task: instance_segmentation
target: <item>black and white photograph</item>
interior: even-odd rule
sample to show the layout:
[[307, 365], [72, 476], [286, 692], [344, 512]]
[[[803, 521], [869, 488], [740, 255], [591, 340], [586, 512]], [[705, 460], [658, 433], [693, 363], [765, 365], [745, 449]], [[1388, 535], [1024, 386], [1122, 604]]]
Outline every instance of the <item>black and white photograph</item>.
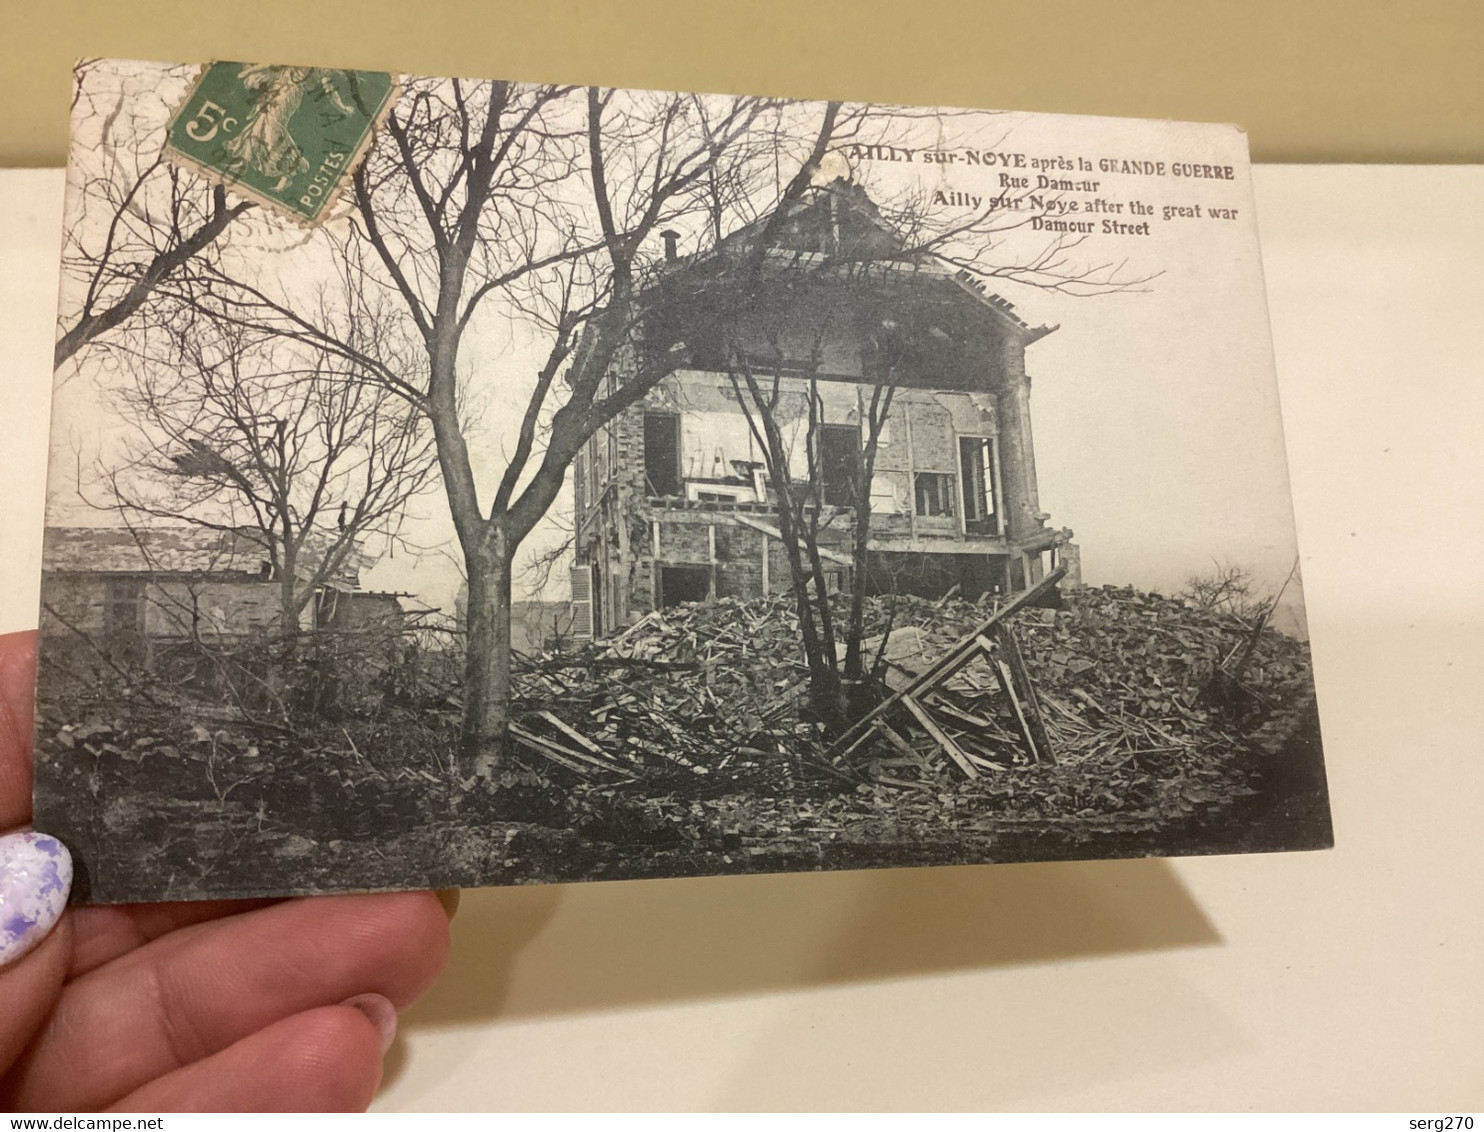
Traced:
[[416, 77], [236, 62], [196, 66], [91, 59], [75, 70], [41, 593], [34, 822], [72, 850], [81, 898], [101, 903], [746, 873], [1323, 849], [1333, 843], [1245, 135], [1235, 126]]

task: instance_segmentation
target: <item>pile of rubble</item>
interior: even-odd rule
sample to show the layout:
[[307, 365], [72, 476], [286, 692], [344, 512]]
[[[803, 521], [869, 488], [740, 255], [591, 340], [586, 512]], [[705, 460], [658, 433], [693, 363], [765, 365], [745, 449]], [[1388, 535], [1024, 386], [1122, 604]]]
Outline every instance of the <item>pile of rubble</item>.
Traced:
[[[1000, 821], [1018, 814], [1035, 821], [1115, 815], [1160, 822], [1225, 805], [1251, 792], [1261, 760], [1272, 757], [1301, 726], [1314, 696], [1307, 645], [1267, 627], [1262, 617], [1244, 617], [1126, 588], [1067, 590], [1058, 609], [1027, 609], [1010, 618], [1010, 637], [915, 695], [938, 734], [906, 727], [899, 711], [858, 746], [878, 781], [935, 792], [946, 789], [952, 749], [956, 748], [976, 779], [968, 789], [987, 796]], [[900, 690], [917, 682], [983, 621], [988, 610], [965, 603], [929, 603], [901, 598], [895, 619], [918, 649], [897, 648], [889, 681]], [[1016, 691], [995, 676], [996, 656], [1007, 645], [1022, 656], [1030, 687], [1024, 690], [1024, 712], [1038, 715], [1048, 749], [1036, 752], [1015, 709]]]
[[596, 769], [634, 777], [679, 773], [693, 778], [715, 774], [740, 779], [782, 755], [794, 760], [814, 758], [822, 748], [817, 727], [800, 721], [800, 703], [808, 681], [792, 601], [781, 597], [748, 603], [730, 599], [681, 606], [648, 615], [625, 632], [582, 652], [543, 656], [525, 663], [515, 675], [516, 736], [523, 746], [586, 776]]
[[[1146, 809], [1169, 814], [1242, 793], [1254, 751], [1273, 749], [1294, 729], [1312, 694], [1307, 646], [1254, 620], [1127, 588], [1068, 589], [1053, 608], [1019, 608], [995, 625], [1003, 600], [879, 598], [869, 602], [867, 654], [880, 680], [879, 722], [834, 741], [800, 715], [808, 682], [795, 611], [788, 597], [746, 602], [729, 599], [666, 609], [584, 652], [537, 659], [517, 676], [518, 739], [525, 750], [589, 779], [688, 777], [710, 777], [717, 792], [761, 775], [786, 790], [802, 777], [937, 795], [967, 790], [1005, 796], [1007, 812], [1078, 815]], [[924, 678], [957, 650], [968, 656], [941, 679]]]

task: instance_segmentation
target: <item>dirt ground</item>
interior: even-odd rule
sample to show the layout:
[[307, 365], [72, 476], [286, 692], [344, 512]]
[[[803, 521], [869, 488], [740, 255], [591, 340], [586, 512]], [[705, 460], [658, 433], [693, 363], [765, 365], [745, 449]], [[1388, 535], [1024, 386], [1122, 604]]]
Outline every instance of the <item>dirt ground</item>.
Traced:
[[[842, 759], [787, 693], [799, 680], [799, 662], [789, 649], [759, 646], [764, 623], [788, 639], [785, 604], [709, 603], [679, 611], [623, 642], [531, 661], [518, 683], [518, 719], [554, 751], [573, 750], [577, 733], [619, 771], [555, 762], [540, 744], [518, 744], [495, 780], [471, 782], [457, 771], [457, 703], [394, 706], [276, 729], [250, 725], [216, 703], [140, 683], [43, 681], [40, 699], [37, 825], [67, 840], [80, 864], [79, 891], [94, 900], [118, 901], [985, 862], [1307, 849], [1331, 843], [1319, 732], [1306, 646], [1266, 629], [1254, 637], [1244, 619], [1127, 589], [1074, 594], [1061, 608], [1017, 613], [1015, 625], [1058, 755], [1054, 765], [1033, 762], [1017, 749], [992, 691], [970, 671], [943, 695], [941, 710], [987, 724], [958, 734], [987, 756], [972, 781], [923, 733], [909, 733], [910, 751], [870, 743]], [[983, 603], [915, 601], [872, 614], [917, 631], [903, 670], [925, 663], [986, 614]], [[1256, 640], [1237, 704], [1214, 671], [1248, 640]]]

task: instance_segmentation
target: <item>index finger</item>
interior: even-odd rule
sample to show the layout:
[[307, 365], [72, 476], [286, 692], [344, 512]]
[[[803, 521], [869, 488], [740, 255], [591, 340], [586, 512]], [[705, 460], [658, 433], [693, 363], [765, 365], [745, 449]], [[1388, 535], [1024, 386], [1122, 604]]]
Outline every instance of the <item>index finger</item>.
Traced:
[[37, 633], [33, 630], [0, 635], [0, 832], [27, 823], [31, 819], [32, 753]]

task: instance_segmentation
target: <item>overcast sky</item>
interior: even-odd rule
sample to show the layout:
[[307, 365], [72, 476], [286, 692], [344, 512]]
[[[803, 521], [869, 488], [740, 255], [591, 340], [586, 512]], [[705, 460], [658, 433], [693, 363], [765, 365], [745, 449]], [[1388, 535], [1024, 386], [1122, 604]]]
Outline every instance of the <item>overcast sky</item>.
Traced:
[[[1264, 586], [1276, 590], [1295, 560], [1295, 544], [1244, 138], [1232, 127], [1038, 115], [984, 114], [910, 126], [899, 136], [912, 158], [892, 161], [856, 153], [830, 159], [831, 173], [848, 171], [880, 200], [901, 193], [942, 194], [936, 207], [949, 220], [1001, 194], [1055, 198], [1067, 221], [1092, 224], [1094, 231], [1065, 253], [1071, 266], [1121, 265], [1120, 278], [1149, 282], [1119, 293], [1079, 298], [997, 281], [989, 283], [1031, 324], [1059, 324], [1059, 330], [1031, 346], [1027, 355], [1041, 502], [1053, 526], [1074, 529], [1088, 581], [1173, 591], [1221, 561], [1250, 569]], [[424, 547], [446, 545], [449, 553], [387, 558], [364, 577], [368, 587], [417, 593], [433, 604], [449, 608], [460, 581], [457, 552], [441, 492], [420, 499], [406, 533]], [[498, 470], [526, 390], [483, 387], [472, 385], [483, 412], [470, 443], [487, 483]], [[54, 423], [52, 458], [66, 460], [98, 411], [97, 375], [62, 390]], [[501, 358], [501, 372], [535, 372], [541, 345], [507, 326], [484, 336], [465, 356], [471, 375], [479, 374], [481, 352]], [[1000, 253], [1006, 261], [1034, 254], [1050, 237], [1027, 227], [1008, 239]], [[53, 469], [52, 522], [76, 521], [82, 515], [69, 503], [65, 469]], [[570, 515], [570, 483], [549, 525], [532, 537], [533, 549], [553, 544]], [[511, 356], [529, 352], [531, 365], [511, 366]], [[1214, 217], [1216, 208], [1236, 210], [1234, 220]], [[1043, 177], [1072, 185], [1043, 189]], [[924, 160], [927, 149], [954, 159]], [[1134, 214], [1133, 200], [1153, 211]]]

